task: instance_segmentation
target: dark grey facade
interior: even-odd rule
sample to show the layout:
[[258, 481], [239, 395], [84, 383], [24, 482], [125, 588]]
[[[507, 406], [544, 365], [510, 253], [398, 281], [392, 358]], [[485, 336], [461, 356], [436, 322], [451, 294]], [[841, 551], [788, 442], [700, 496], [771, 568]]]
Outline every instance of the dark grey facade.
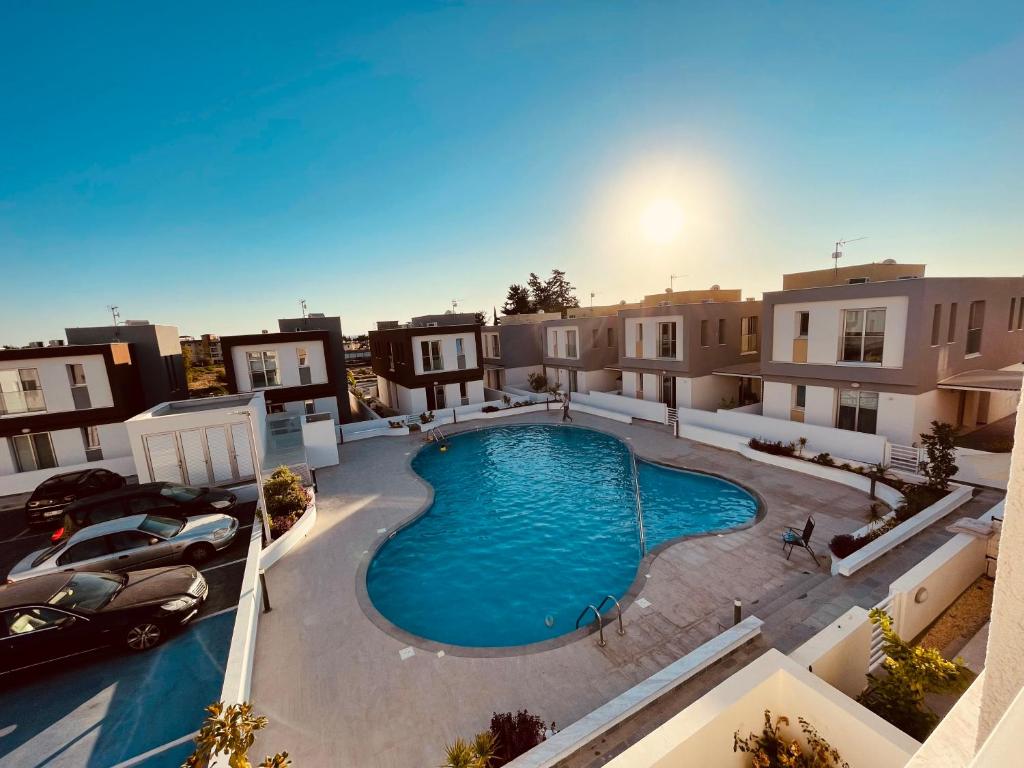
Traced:
[[123, 342], [132, 344], [132, 362], [138, 366], [142, 391], [142, 411], [163, 402], [188, 398], [188, 388], [177, 327], [168, 325], [139, 324], [111, 326], [67, 328], [65, 332], [70, 345], [83, 344], [104, 344]]
[[278, 319], [279, 332], [318, 331], [325, 331], [328, 335], [329, 350], [325, 350], [331, 366], [330, 379], [337, 400], [340, 423], [348, 423], [352, 421], [351, 407], [348, 392], [346, 357], [340, 316], [313, 316], [309, 317]]
[[[620, 332], [618, 317], [606, 317], [576, 318], [544, 322], [542, 339], [543, 351], [543, 364], [547, 366], [587, 371], [599, 370], [614, 367], [618, 363]], [[548, 329], [574, 328], [578, 329], [578, 357], [551, 356], [547, 343]], [[561, 356], [565, 353], [564, 346], [558, 350]], [[609, 329], [612, 335], [609, 339]]]
[[476, 324], [476, 317], [475, 313], [450, 313], [432, 314], [410, 318], [410, 327], [452, 326], [461, 325], [471, 325]]
[[490, 333], [497, 333], [499, 338], [499, 357], [492, 357], [489, 345], [484, 341], [483, 358], [485, 365], [498, 366], [505, 368], [516, 368], [543, 365], [543, 338], [542, 323], [533, 323], [481, 327], [481, 333], [484, 338]]

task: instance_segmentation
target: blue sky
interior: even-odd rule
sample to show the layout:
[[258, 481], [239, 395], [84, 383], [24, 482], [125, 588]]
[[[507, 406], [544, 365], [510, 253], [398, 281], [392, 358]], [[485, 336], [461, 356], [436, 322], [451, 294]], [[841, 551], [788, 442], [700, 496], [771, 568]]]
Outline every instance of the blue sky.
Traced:
[[[177, 324], [184, 333], [238, 333], [274, 327], [276, 317], [296, 314], [303, 297], [311, 310], [342, 315], [346, 332], [364, 331], [375, 321], [446, 309], [455, 298], [466, 311], [500, 306], [508, 283], [562, 267], [585, 302], [610, 303], [662, 290], [674, 272], [677, 287], [738, 286], [751, 295], [780, 287], [782, 272], [829, 266], [833, 240], [869, 235], [847, 248], [847, 263], [893, 258], [926, 262], [935, 275], [1024, 273], [1024, 7], [1019, 3], [475, 3], [322, 5], [7, 3], [0, 26], [0, 252], [3, 262], [0, 343], [62, 337], [64, 326], [104, 323], [108, 303], [120, 305], [122, 317]], [[670, 245], [652, 246], [636, 230], [638, 206], [660, 194], [681, 201], [684, 234]]]

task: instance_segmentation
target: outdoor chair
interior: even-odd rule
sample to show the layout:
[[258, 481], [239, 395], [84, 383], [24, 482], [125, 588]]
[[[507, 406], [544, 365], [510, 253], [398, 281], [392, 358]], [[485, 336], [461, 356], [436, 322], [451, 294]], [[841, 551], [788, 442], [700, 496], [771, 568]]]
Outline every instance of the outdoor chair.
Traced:
[[810, 541], [815, 525], [813, 517], [808, 517], [802, 532], [792, 527], [787, 527], [782, 536], [783, 547], [786, 554], [786, 559], [789, 561], [793, 548], [798, 546], [805, 549], [811, 556], [819, 568], [821, 564], [810, 546]]

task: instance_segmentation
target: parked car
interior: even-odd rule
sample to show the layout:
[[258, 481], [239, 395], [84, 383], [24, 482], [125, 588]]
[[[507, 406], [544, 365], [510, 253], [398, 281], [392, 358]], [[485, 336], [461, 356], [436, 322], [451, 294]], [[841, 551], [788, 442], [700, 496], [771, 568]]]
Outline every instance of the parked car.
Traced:
[[121, 475], [103, 468], [95, 468], [64, 473], [51, 476], [38, 486], [25, 504], [26, 523], [30, 526], [59, 523], [66, 507], [77, 500], [125, 487], [125, 480]]
[[74, 502], [66, 508], [62, 527], [55, 531], [51, 539], [56, 542], [67, 538], [78, 530], [93, 524], [139, 514], [152, 514], [182, 520], [188, 517], [209, 513], [230, 514], [235, 508], [237, 497], [229, 491], [215, 488], [190, 486], [167, 482], [152, 482], [104, 493]]
[[225, 515], [209, 514], [187, 518], [183, 521], [156, 515], [134, 515], [89, 526], [47, 549], [29, 555], [14, 566], [7, 577], [8, 583], [47, 573], [64, 571], [133, 570], [184, 561], [195, 565], [206, 562], [218, 551], [227, 547], [237, 533], [238, 521]]
[[123, 574], [104, 572], [53, 573], [0, 586], [0, 675], [77, 653], [108, 646], [119, 646], [132, 651], [144, 651], [156, 646], [174, 629], [187, 623], [197, 614], [210, 590], [204, 577], [189, 565], [131, 571]]

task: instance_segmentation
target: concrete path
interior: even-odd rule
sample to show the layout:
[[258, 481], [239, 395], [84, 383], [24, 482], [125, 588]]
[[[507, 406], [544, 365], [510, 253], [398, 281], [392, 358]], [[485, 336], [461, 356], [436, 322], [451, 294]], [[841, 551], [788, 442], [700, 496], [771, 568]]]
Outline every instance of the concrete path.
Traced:
[[[558, 648], [503, 658], [474, 658], [437, 652], [438, 645], [395, 637], [378, 627], [359, 607], [359, 570], [387, 532], [419, 513], [428, 499], [427, 487], [407, 466], [422, 437], [383, 437], [341, 446], [341, 466], [318, 472], [318, 526], [302, 546], [267, 573], [274, 611], [261, 617], [252, 694], [257, 710], [271, 719], [252, 754], [288, 749], [298, 766], [350, 765], [419, 768], [440, 763], [444, 743], [486, 729], [492, 711], [526, 710], [565, 726], [708, 640], [732, 620], [732, 599], [739, 598], [756, 613], [794, 611], [796, 635], [808, 634], [843, 604], [866, 600], [890, 580], [885, 575], [849, 580], [828, 578], [826, 557], [819, 571], [804, 551], [795, 551], [787, 562], [778, 540], [784, 526], [801, 527], [810, 513], [816, 517], [815, 550], [824, 555], [830, 536], [863, 526], [869, 502], [865, 495], [844, 486], [754, 462], [736, 454], [672, 437], [664, 427], [643, 424], [625, 425], [576, 412], [576, 423], [620, 435], [643, 457], [725, 475], [757, 491], [767, 502], [767, 516], [752, 528], [719, 537], [691, 539], [669, 547], [652, 562], [641, 595], [650, 605], [634, 602], [625, 610], [626, 637], [609, 634], [608, 646], [601, 650], [591, 636]], [[555, 422], [555, 411], [502, 419], [500, 424]], [[834, 590], [802, 601], [798, 596], [834, 584]], [[768, 630], [770, 641], [782, 630]], [[814, 607], [801, 616], [800, 606]]]

